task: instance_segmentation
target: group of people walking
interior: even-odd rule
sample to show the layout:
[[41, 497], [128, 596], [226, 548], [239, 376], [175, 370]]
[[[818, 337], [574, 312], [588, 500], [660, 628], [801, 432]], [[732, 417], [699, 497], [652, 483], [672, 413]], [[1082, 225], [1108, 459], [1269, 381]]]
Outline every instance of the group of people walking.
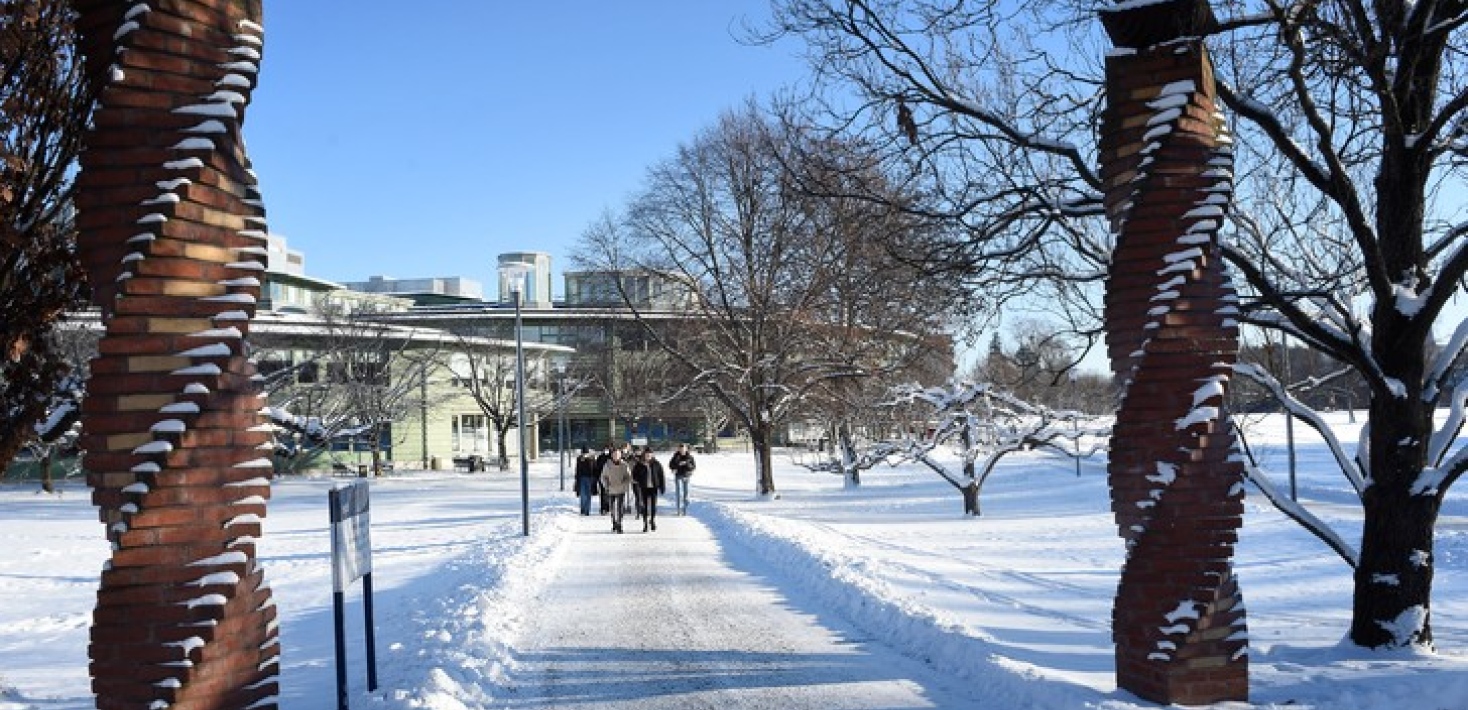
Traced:
[[[613, 533], [622, 533], [624, 518], [629, 509], [627, 493], [632, 492], [637, 515], [643, 522], [643, 532], [656, 531], [657, 498], [666, 493], [667, 474], [662, 463], [658, 460], [649, 446], [635, 452], [625, 445], [619, 447], [610, 445], [597, 455], [592, 455], [584, 446], [576, 463], [575, 481], [582, 516], [590, 516], [592, 497], [600, 495], [600, 514], [610, 516]], [[667, 463], [673, 474], [677, 515], [686, 515], [688, 502], [688, 481], [697, 465], [686, 444], [680, 444]]]

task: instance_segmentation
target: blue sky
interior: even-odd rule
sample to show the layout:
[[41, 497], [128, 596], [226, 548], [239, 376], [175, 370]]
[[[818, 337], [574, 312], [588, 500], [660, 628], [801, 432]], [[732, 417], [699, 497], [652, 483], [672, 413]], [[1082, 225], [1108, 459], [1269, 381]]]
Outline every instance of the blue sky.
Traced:
[[478, 0], [421, 0], [417, 2], [280, 0], [265, 3], [265, 51], [260, 81], [243, 126], [267, 208], [270, 228], [306, 254], [307, 274], [335, 281], [365, 280], [371, 274], [397, 277], [462, 276], [480, 280], [488, 294], [494, 290], [496, 254], [512, 251], [548, 251], [559, 277], [581, 232], [606, 209], [619, 207], [641, 185], [645, 171], [748, 97], [764, 97], [800, 80], [806, 71], [795, 46], [749, 46], [736, 41], [741, 22], [767, 18], [769, 0], [644, 0], [537, 3]]

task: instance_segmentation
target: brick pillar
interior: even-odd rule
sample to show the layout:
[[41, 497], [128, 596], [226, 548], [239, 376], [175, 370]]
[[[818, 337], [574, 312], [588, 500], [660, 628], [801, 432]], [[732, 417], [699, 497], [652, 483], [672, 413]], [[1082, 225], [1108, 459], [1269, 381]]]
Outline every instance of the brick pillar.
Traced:
[[243, 113], [256, 82], [262, 42], [259, 0], [75, 0], [87, 69], [106, 82], [82, 156], [76, 201], [80, 228], [79, 247], [105, 326], [83, 410], [87, 475], [113, 554], [101, 577], [89, 648], [98, 709], [275, 708], [278, 643], [274, 607], [254, 550], [270, 489], [269, 431], [262, 424], [260, 394], [245, 344], [267, 258], [264, 213], [240, 136]]
[[1231, 142], [1217, 104], [1211, 63], [1200, 37], [1214, 21], [1205, 0], [1175, 0], [1102, 13], [1103, 22], [1117, 47], [1106, 60], [1107, 102], [1100, 139], [1107, 211], [1116, 240], [1104, 301], [1109, 357], [1123, 395], [1114, 430], [1108, 469], [1114, 515], [1128, 551], [1112, 614], [1118, 686], [1151, 701], [1192, 705], [1248, 698], [1245, 612], [1231, 561], [1242, 514], [1242, 465], [1231, 458], [1235, 436], [1223, 402], [1237, 350], [1236, 296], [1222, 263], [1218, 233], [1232, 194]]

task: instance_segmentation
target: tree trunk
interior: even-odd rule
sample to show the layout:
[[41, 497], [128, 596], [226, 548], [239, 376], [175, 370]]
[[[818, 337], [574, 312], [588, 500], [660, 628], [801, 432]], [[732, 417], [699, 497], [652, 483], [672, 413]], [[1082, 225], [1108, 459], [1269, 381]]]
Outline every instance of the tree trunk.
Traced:
[[380, 448], [381, 436], [380, 425], [373, 425], [369, 430], [372, 437], [369, 447], [370, 459], [370, 470], [373, 477], [381, 476], [381, 446]]
[[963, 497], [964, 505], [964, 514], [976, 517], [980, 517], [979, 494], [980, 489], [977, 481], [971, 478], [968, 484], [960, 489]]
[[772, 463], [773, 459], [771, 445], [773, 427], [766, 423], [762, 422], [750, 429], [751, 442], [756, 461], [756, 490], [759, 496], [773, 496], [775, 492], [775, 486], [773, 478]]
[[858, 458], [855, 443], [848, 424], [839, 424], [836, 428], [842, 460], [842, 468], [845, 473], [845, 488], [856, 488], [860, 486], [860, 469], [856, 462]]
[[507, 453], [507, 438], [508, 428], [497, 428], [497, 435], [496, 439], [498, 464], [501, 471], [507, 471], [509, 468], [509, 461]]
[[54, 486], [51, 473], [53, 457], [53, 452], [48, 450], [41, 459], [41, 487], [43, 492], [50, 493], [54, 493]]
[[1371, 481], [1363, 496], [1364, 521], [1359, 563], [1355, 571], [1353, 615], [1350, 636], [1354, 644], [1369, 647], [1431, 646], [1430, 604], [1433, 575], [1434, 530], [1441, 502], [1438, 493], [1412, 495], [1411, 488], [1422, 469], [1423, 449], [1431, 433], [1430, 413], [1417, 397], [1392, 397], [1372, 404], [1370, 441]]
[[[1384, 287], [1378, 287], [1372, 313], [1371, 357], [1387, 382], [1373, 387], [1369, 419], [1369, 480], [1362, 499], [1364, 518], [1360, 560], [1356, 568], [1351, 639], [1360, 646], [1379, 647], [1431, 646], [1430, 604], [1433, 575], [1434, 528], [1440, 508], [1440, 490], [1414, 495], [1412, 489], [1427, 462], [1426, 450], [1433, 431], [1433, 402], [1423, 400], [1423, 385], [1432, 337], [1430, 319], [1404, 312]], [[1392, 109], [1383, 113], [1383, 144], [1375, 181], [1377, 205], [1374, 214], [1382, 278], [1419, 287], [1430, 283], [1424, 246], [1424, 208], [1433, 152], [1408, 144], [1403, 137], [1429, 123], [1435, 109], [1441, 53], [1428, 51], [1418, 55], [1419, 61], [1404, 62], [1392, 88]]]
[[964, 476], [968, 483], [961, 489], [964, 499], [965, 514], [977, 517], [981, 516], [980, 508], [978, 500], [980, 490], [973, 453], [976, 442], [973, 427], [973, 419], [971, 416], [961, 432], [961, 437], [965, 453], [963, 469]]

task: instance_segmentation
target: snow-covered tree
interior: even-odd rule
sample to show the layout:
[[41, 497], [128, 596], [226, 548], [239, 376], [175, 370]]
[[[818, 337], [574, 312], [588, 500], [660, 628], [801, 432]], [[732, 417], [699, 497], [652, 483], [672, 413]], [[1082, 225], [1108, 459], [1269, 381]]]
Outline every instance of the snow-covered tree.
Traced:
[[33, 426], [33, 436], [25, 445], [39, 466], [42, 490], [49, 493], [55, 492], [52, 474], [53, 465], [58, 455], [81, 453], [75, 450], [80, 436], [81, 405], [84, 398], [87, 377], [85, 366], [70, 370], [61, 380], [49, 401], [45, 417]]
[[[1369, 396], [1364, 380], [1353, 370], [1321, 351], [1282, 340], [1278, 331], [1259, 331], [1240, 343], [1239, 360], [1259, 367], [1284, 386], [1294, 396], [1311, 408], [1323, 411], [1351, 410], [1365, 405]], [[1274, 399], [1269, 387], [1257, 384], [1249, 378], [1236, 378], [1231, 384], [1229, 392], [1230, 411], [1239, 412], [1275, 411], [1284, 409]]]
[[834, 473], [841, 476], [846, 488], [853, 489], [860, 486], [862, 473], [880, 465], [897, 466], [907, 461], [913, 445], [910, 440], [869, 440], [854, 428], [843, 426], [838, 432], [838, 439], [829, 452], [817, 452], [813, 456], [810, 451], [792, 450], [791, 457], [792, 463], [808, 470]]
[[[859, 379], [832, 379], [815, 389], [804, 412], [805, 418], [818, 420], [822, 425], [826, 447], [812, 456], [810, 452], [801, 452], [796, 463], [812, 470], [825, 470], [840, 473], [847, 488], [860, 487], [862, 472], [884, 463], [891, 463], [901, 458], [893, 455], [905, 446], [891, 443], [893, 436], [911, 422], [911, 417], [903, 416], [907, 407], [893, 406], [889, 399], [899, 373], [885, 373]], [[925, 373], [924, 380], [943, 381], [949, 373]], [[899, 376], [904, 377], [918, 373], [904, 370]]]
[[[1197, 7], [1218, 17], [1207, 40], [1235, 142], [1235, 199], [1225, 256], [1240, 290], [1241, 323], [1282, 332], [1350, 367], [1369, 389], [1368, 422], [1355, 455], [1343, 457], [1343, 470], [1361, 499], [1364, 523], [1357, 559], [1351, 640], [1367, 647], [1430, 646], [1434, 531], [1443, 497], [1468, 467], [1468, 449], [1454, 445], [1468, 389], [1452, 377], [1468, 348], [1468, 323], [1448, 308], [1468, 272], [1468, 226], [1462, 187], [1468, 149], [1467, 4], [1462, 0], [1427, 2], [1270, 2], [1235, 0]], [[1013, 5], [942, 0], [778, 0], [778, 29], [808, 39], [817, 73], [858, 98], [826, 105], [834, 125], [884, 139], [891, 165], [906, 166], [910, 182], [947, 204], [937, 217], [954, 226], [930, 250], [935, 257], [968, 265], [969, 283], [1001, 298], [1042, 293], [1070, 313], [1095, 313], [1096, 290], [1076, 287], [1100, 280], [1112, 244], [1100, 219], [1102, 186], [1096, 149], [1105, 51], [1093, 5], [1066, 2]], [[1445, 426], [1434, 425], [1435, 410], [1453, 411]], [[1434, 331], [1449, 335], [1443, 348], [1434, 350]]]
[[[45, 417], [34, 425], [35, 437], [26, 445], [37, 458], [41, 459], [43, 488], [49, 492], [52, 488], [50, 474], [52, 460], [59, 455], [81, 454], [77, 449], [81, 432], [80, 417], [81, 407], [86, 395], [86, 385], [90, 375], [90, 362], [96, 355], [101, 333], [80, 320], [64, 320], [53, 328], [47, 337], [49, 351], [66, 369], [66, 373], [59, 381], [49, 400]], [[79, 459], [76, 468], [80, 470]]]
[[[1041, 449], [1078, 461], [1096, 454], [1109, 438], [1109, 425], [1075, 410], [1055, 410], [1028, 402], [989, 384], [951, 383], [941, 387], [924, 388], [913, 386], [897, 388], [892, 404], [906, 405], [920, 404], [933, 421], [931, 434], [905, 440], [901, 455], [926, 465], [962, 494], [965, 515], [979, 516], [981, 512], [979, 499], [983, 485], [1001, 458], [1014, 452]], [[932, 454], [942, 446], [958, 453], [959, 469], [954, 471], [948, 462]], [[882, 457], [893, 455], [888, 446], [878, 450]]]
[[675, 335], [655, 324], [666, 312], [623, 288], [623, 301], [645, 325], [650, 338], [724, 402], [737, 423], [749, 432], [756, 461], [756, 491], [763, 496], [775, 494], [770, 452], [779, 428], [799, 411], [814, 388], [831, 379], [864, 377], [870, 373], [904, 366], [919, 354], [942, 358], [945, 347], [930, 336], [943, 328], [952, 300], [913, 301], [912, 293], [939, 289], [871, 245], [884, 243], [874, 236], [909, 228], [896, 211], [867, 200], [838, 198], [837, 183], [859, 174], [859, 154], [847, 146], [806, 144], [798, 131], [773, 119], [751, 104], [722, 116], [718, 123], [649, 171], [645, 187], [633, 197], [622, 216], [609, 215], [586, 231], [578, 259], [586, 267], [610, 273], [639, 273], [658, 280], [675, 299], [681, 323]]
[[311, 462], [311, 453], [345, 441], [365, 441], [372, 457], [372, 470], [382, 470], [382, 439], [391, 429], [391, 424], [421, 406], [425, 381], [442, 363], [440, 335], [372, 321], [370, 314], [355, 313], [348, 302], [328, 301], [296, 335], [256, 336], [252, 342], [270, 405], [265, 411], [277, 427], [278, 450], [289, 460]]

